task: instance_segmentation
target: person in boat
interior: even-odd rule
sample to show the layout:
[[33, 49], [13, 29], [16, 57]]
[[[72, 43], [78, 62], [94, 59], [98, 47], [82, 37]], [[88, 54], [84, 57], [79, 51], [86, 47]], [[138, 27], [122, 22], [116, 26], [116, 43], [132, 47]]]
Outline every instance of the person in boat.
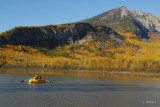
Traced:
[[41, 80], [44, 81], [45, 79], [43, 76], [35, 75], [33, 78], [37, 80]]
[[39, 80], [45, 80], [45, 79], [42, 75], [41, 77], [40, 75]]
[[40, 75], [39, 80], [42, 80], [42, 76], [41, 77]]
[[39, 79], [39, 77], [40, 76], [36, 75], [32, 78], [37, 79]]
[[42, 80], [45, 80], [44, 76], [43, 78], [42, 76]]

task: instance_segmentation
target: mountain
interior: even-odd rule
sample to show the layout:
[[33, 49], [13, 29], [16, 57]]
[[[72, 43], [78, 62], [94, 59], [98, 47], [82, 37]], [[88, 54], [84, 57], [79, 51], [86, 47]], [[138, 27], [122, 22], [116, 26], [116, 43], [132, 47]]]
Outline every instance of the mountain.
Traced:
[[82, 43], [86, 41], [95, 41], [101, 44], [102, 43], [106, 40], [110, 40], [114, 41], [118, 43], [122, 41], [123, 39], [123, 37], [111, 29], [111, 28], [103, 26], [92, 26], [91, 24], [85, 23], [72, 23], [70, 24], [54, 25], [35, 27], [16, 27], [8, 31], [4, 32], [0, 34], [0, 46], [7, 45], [7, 44], [14, 45], [23, 45], [27, 46], [38, 47], [53, 48], [60, 45], [65, 45], [75, 43]]
[[64, 24], [58, 25], [36, 26], [19, 26], [7, 31], [0, 34], [0, 68], [33, 68], [66, 69], [70, 69], [68, 71], [74, 69], [75, 71], [80, 70], [84, 70], [109, 71], [144, 72], [159, 72], [160, 66], [160, 57], [159, 53], [160, 39], [160, 27], [159, 19], [149, 13], [130, 11], [125, 7], [120, 7], [101, 14], [92, 18], [81, 21], [83, 22]]
[[112, 10], [105, 12], [101, 14], [88, 19], [82, 21], [82, 22], [86, 22], [95, 25], [99, 25], [108, 26], [112, 28], [114, 30], [120, 32], [132, 32], [138, 35], [140, 39], [146, 38], [147, 40], [149, 37], [148, 33], [151, 32], [156, 32], [160, 33], [160, 19], [159, 19], [155, 16], [149, 13], [135, 11], [131, 11], [126, 8], [127, 7], [121, 6], [123, 7], [116, 8]]

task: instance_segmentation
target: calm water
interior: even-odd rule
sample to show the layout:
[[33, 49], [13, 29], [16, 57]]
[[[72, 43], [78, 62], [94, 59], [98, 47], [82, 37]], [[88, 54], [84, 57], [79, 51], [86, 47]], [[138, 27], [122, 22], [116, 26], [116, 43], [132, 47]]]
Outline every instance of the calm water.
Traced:
[[36, 85], [30, 85], [26, 83], [21, 83], [20, 81], [28, 78], [32, 76], [28, 75], [16, 75], [0, 74], [0, 107], [160, 107], [160, 79], [155, 80], [149, 79], [151, 80], [139, 79], [133, 80], [128, 80], [109, 78], [105, 78], [101, 79], [97, 78], [87, 78], [73, 77], [51, 76], [45, 76], [50, 80], [54, 80], [55, 82], [51, 84], [52, 83], [48, 83]]

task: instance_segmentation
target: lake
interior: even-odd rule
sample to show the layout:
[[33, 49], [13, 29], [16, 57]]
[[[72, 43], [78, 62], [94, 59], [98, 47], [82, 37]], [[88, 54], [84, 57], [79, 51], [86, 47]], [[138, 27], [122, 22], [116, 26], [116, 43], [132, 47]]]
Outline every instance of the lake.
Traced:
[[146, 77], [143, 77], [143, 79], [137, 78], [133, 79], [124, 79], [120, 77], [118, 78], [93, 78], [61, 76], [44, 76], [50, 80], [54, 80], [54, 83], [47, 83], [35, 85], [30, 85], [24, 82], [19, 82], [29, 78], [33, 75], [16, 75], [4, 74], [0, 74], [0, 107], [160, 107], [160, 79], [154, 79]]

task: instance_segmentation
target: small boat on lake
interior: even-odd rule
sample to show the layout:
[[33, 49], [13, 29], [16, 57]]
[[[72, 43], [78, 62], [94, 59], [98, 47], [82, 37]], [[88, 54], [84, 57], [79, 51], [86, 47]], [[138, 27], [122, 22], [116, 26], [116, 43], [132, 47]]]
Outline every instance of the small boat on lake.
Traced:
[[41, 83], [45, 83], [49, 81], [47, 80], [43, 77], [36, 75], [34, 77], [29, 79], [28, 82], [30, 84], [34, 83], [38, 84]]
[[28, 80], [28, 83], [46, 83], [48, 81], [44, 80], [43, 80], [31, 78], [31, 79]]

